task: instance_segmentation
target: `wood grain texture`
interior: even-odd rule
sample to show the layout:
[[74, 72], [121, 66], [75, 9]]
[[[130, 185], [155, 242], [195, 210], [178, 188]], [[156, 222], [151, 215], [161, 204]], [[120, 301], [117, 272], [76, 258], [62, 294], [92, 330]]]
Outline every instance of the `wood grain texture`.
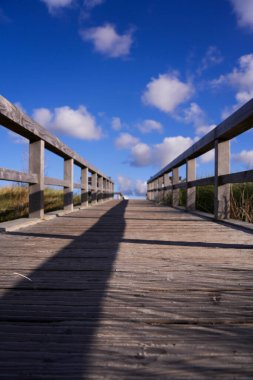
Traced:
[[21, 182], [25, 183], [34, 184], [38, 183], [38, 177], [36, 174], [21, 172], [4, 168], [0, 168], [0, 180], [13, 181], [17, 182]]
[[[253, 170], [248, 170], [246, 171], [238, 172], [224, 175], [220, 175], [218, 178], [219, 185], [229, 184], [236, 183], [242, 183], [253, 182]], [[202, 186], [213, 185], [214, 183], [214, 176], [211, 177], [203, 178], [191, 181], [185, 182], [172, 186], [163, 187], [162, 189], [165, 190], [170, 190], [173, 188], [189, 188], [198, 186]], [[148, 190], [148, 192], [152, 192], [155, 190]]]
[[12, 131], [28, 139], [32, 142], [39, 141], [37, 140], [42, 139], [45, 143], [45, 148], [55, 153], [61, 157], [65, 159], [74, 158], [74, 163], [82, 168], [87, 167], [91, 173], [95, 173], [95, 172], [107, 179], [110, 180], [109, 177], [105, 176], [102, 172], [93, 165], [86, 160], [75, 152], [60, 140], [60, 139], [53, 135], [46, 129], [41, 126], [6, 99], [0, 95], [0, 124]]
[[0, 309], [0, 379], [73, 379], [77, 380], [128, 379], [252, 379], [253, 365], [253, 234], [226, 227], [174, 209], [158, 206], [148, 201], [109, 201], [90, 208], [76, 212], [9, 234], [0, 234]]
[[45, 177], [44, 181], [45, 185], [49, 185], [63, 187], [68, 187], [69, 185], [69, 181], [62, 179], [53, 178], [49, 177]]

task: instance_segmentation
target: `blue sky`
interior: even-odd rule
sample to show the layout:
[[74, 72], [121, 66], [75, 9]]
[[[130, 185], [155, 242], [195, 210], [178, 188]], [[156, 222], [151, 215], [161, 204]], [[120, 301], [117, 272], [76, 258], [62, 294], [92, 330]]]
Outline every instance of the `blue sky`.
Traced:
[[[42, 125], [58, 136], [69, 146], [114, 179], [118, 188], [126, 193], [144, 194], [147, 179], [253, 96], [253, 0], [38, 0], [0, 0], [1, 54], [1, 94], [20, 107]], [[0, 132], [1, 166], [24, 171], [27, 166], [27, 144], [1, 127]], [[231, 163], [232, 171], [245, 170], [253, 167], [252, 130], [231, 142]], [[62, 161], [51, 154], [46, 155], [46, 175], [62, 178]], [[198, 159], [197, 176], [213, 175], [213, 156], [211, 152]], [[76, 178], [80, 173], [76, 169]]]

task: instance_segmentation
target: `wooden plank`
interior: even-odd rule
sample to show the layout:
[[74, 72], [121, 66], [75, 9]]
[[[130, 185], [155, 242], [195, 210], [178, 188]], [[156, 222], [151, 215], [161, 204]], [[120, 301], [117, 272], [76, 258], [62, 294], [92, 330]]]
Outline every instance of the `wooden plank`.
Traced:
[[187, 184], [187, 187], [192, 188], [190, 187], [203, 186], [213, 185], [214, 183], [214, 176], [210, 177], [197, 179], [193, 181], [189, 181]]
[[81, 183], [76, 183], [76, 181], [73, 185], [73, 188], [76, 189], [82, 189], [82, 187]]
[[[239, 172], [223, 175], [218, 176], [218, 181], [220, 185], [238, 183], [242, 183], [253, 182], [253, 170], [249, 170], [245, 171]], [[174, 188], [189, 188], [199, 186], [204, 186], [213, 185], [214, 183], [214, 176], [210, 177], [197, 179], [193, 181], [183, 182], [174, 186]], [[173, 188], [172, 186], [168, 186], [163, 188], [165, 190], [170, 190]], [[155, 190], [153, 190], [148, 190], [148, 192], [151, 192]]]
[[253, 241], [252, 234], [226, 227], [174, 209], [155, 205], [150, 202], [133, 200], [126, 202], [110, 201], [9, 234], [0, 234], [0, 295], [1, 299], [0, 330], [0, 379], [40, 378], [45, 379], [135, 379], [221, 379], [240, 378], [251, 379], [253, 370], [252, 342], [253, 338], [253, 276]]
[[187, 187], [187, 183], [185, 182], [182, 182], [178, 183], [172, 186], [172, 189], [186, 189]]
[[38, 178], [36, 174], [28, 173], [21, 172], [4, 168], [0, 168], [0, 180], [12, 181], [17, 182], [21, 182], [25, 183], [34, 184], [38, 183]]
[[63, 187], [68, 187], [68, 182], [67, 180], [54, 178], [49, 177], [45, 177], [44, 182], [45, 180], [45, 185], [49, 185]]
[[227, 184], [238, 183], [242, 183], [253, 182], [253, 170], [248, 170], [246, 171], [245, 171], [234, 173], [219, 176], [219, 183], [222, 185]]
[[12, 131], [28, 139], [32, 142], [42, 139], [45, 143], [45, 147], [49, 150], [66, 159], [72, 158], [74, 159], [74, 163], [82, 168], [87, 167], [91, 173], [97, 173], [107, 179], [111, 181], [111, 179], [105, 175], [93, 165], [79, 155], [66, 145], [60, 139], [53, 135], [46, 129], [41, 126], [33, 120], [23, 112], [2, 96], [0, 96], [0, 124]]

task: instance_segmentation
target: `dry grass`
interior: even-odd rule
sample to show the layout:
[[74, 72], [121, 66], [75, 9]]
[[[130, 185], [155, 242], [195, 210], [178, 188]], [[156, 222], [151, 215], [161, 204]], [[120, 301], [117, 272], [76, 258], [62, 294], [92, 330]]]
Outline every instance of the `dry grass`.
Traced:
[[[253, 223], [253, 183], [246, 183], [244, 184], [239, 184], [231, 185], [231, 218], [234, 219], [244, 221], [249, 223]], [[197, 187], [196, 193], [196, 208], [197, 210], [212, 214], [214, 213], [214, 186], [210, 185], [211, 186]], [[179, 206], [186, 206], [186, 190], [180, 189]], [[170, 193], [164, 203], [168, 205], [172, 205], [172, 197]]]
[[[0, 188], [0, 222], [11, 220], [28, 216], [28, 187], [19, 186], [9, 187]], [[45, 191], [45, 212], [55, 211], [63, 208], [63, 191], [47, 188]], [[80, 204], [80, 196], [74, 193], [74, 205]]]
[[[6, 221], [28, 216], [28, 187], [22, 186], [15, 186], [9, 187], [0, 188], [0, 222]], [[247, 184], [237, 184], [231, 186], [231, 218], [251, 223], [253, 223], [253, 183], [249, 183]], [[214, 190], [213, 186], [197, 187], [197, 209], [204, 212], [213, 213], [213, 206]], [[45, 212], [55, 211], [63, 208], [63, 191], [47, 188], [45, 191]], [[180, 190], [180, 205], [185, 205], [186, 201], [186, 190]], [[74, 194], [74, 205], [80, 204], [80, 195]], [[169, 194], [166, 204], [171, 205], [171, 194]]]
[[232, 185], [231, 196], [231, 218], [232, 218], [244, 221], [249, 223], [253, 223], [253, 183], [249, 183], [247, 184], [240, 184], [233, 186]]

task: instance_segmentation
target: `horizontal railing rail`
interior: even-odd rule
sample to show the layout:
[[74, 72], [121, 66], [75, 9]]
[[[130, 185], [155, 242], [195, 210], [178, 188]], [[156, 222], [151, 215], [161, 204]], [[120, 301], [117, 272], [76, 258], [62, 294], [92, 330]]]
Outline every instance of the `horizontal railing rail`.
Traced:
[[[245, 132], [253, 127], [253, 98], [251, 100], [198, 141], [153, 176], [147, 182], [147, 197], [149, 200], [162, 201], [168, 194], [168, 192], [172, 192], [172, 207], [178, 207], [179, 203], [179, 189], [187, 189], [186, 209], [191, 210], [196, 210], [196, 187], [214, 185], [214, 215], [216, 219], [226, 219], [230, 217], [230, 185], [234, 183], [240, 183], [253, 182], [253, 170], [242, 171], [235, 173], [230, 173], [230, 140], [235, 137]], [[214, 167], [214, 176], [200, 179], [196, 179], [196, 158], [197, 158], [213, 149], [215, 150]], [[186, 179], [183, 183], [179, 178], [179, 168], [186, 164]], [[172, 177], [168, 176], [172, 171]]]
[[[14, 105], [2, 96], [0, 96], [0, 125], [8, 129], [29, 140], [29, 172], [27, 173], [0, 167], [0, 180], [19, 182], [29, 184], [29, 216], [35, 218], [43, 218], [44, 214], [44, 190], [46, 185], [59, 186], [64, 188], [64, 207], [65, 211], [73, 211], [73, 189], [81, 189], [81, 206], [88, 206], [88, 197], [91, 192], [92, 203], [113, 198], [114, 190], [114, 182], [106, 175], [70, 148], [59, 139], [37, 123]], [[64, 179], [51, 178], [44, 175], [44, 154], [45, 148], [64, 159]], [[81, 168], [81, 183], [74, 183], [73, 174], [74, 164]], [[89, 176], [90, 172], [91, 178]]]

